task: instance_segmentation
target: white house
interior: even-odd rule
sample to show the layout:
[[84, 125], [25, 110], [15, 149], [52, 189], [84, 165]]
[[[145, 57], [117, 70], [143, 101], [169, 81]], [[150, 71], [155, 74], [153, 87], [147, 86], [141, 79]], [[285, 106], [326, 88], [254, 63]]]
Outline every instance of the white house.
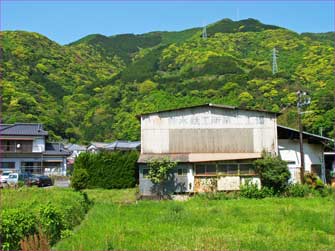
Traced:
[[1, 155], [0, 164], [0, 171], [9, 170], [19, 172], [24, 172], [60, 175], [66, 175], [66, 170], [67, 166], [66, 159], [70, 154], [61, 143], [47, 143], [48, 132], [44, 130], [42, 124], [22, 123], [16, 123], [14, 124], [0, 124], [0, 151]]
[[[331, 139], [318, 135], [312, 134], [307, 132], [303, 132], [303, 144], [305, 167], [305, 172], [310, 172], [314, 173], [318, 176], [326, 183], [326, 172], [329, 172], [331, 167], [326, 167], [325, 163], [324, 150], [328, 142], [335, 142]], [[278, 125], [278, 145], [280, 158], [288, 162], [288, 167], [291, 173], [291, 182], [300, 182], [301, 157], [300, 153], [299, 134], [298, 130], [283, 126]]]

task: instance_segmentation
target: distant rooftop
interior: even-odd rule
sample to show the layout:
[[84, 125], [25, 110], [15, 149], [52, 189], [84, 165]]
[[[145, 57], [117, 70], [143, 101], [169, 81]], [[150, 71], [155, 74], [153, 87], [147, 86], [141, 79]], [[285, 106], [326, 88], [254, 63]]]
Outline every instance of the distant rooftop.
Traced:
[[46, 143], [45, 148], [45, 155], [70, 155], [70, 151], [69, 151], [63, 147], [65, 146], [61, 143], [55, 142], [57, 143]]
[[139, 141], [128, 141], [118, 140], [106, 146], [105, 149], [112, 150], [124, 150], [139, 149], [141, 144], [141, 142]]
[[13, 124], [0, 124], [0, 135], [3, 136], [17, 136], [15, 135], [24, 136], [47, 136], [48, 132], [44, 130], [42, 124], [34, 123], [17, 123]]
[[253, 111], [260, 112], [269, 113], [279, 115], [282, 113], [278, 112], [274, 112], [266, 110], [258, 109], [254, 109], [244, 108], [233, 106], [217, 104], [207, 103], [205, 104], [198, 105], [183, 107], [179, 108], [162, 110], [153, 112], [145, 113], [139, 115], [136, 117], [158, 113], [174, 111], [179, 110], [183, 110], [196, 108], [203, 107], [210, 107], [226, 109], [235, 110]]
[[87, 147], [83, 145], [73, 144], [69, 144], [64, 147], [70, 151], [86, 151]]

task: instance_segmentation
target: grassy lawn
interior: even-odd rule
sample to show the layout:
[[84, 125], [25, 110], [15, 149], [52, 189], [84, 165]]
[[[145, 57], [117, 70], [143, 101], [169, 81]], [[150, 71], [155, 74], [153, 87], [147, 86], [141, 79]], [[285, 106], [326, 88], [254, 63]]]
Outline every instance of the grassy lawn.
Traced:
[[200, 250], [334, 250], [334, 198], [330, 197], [322, 198], [271, 198], [260, 200], [245, 199], [235, 200], [209, 200], [197, 198], [193, 198], [186, 202], [164, 201], [140, 201], [136, 203], [131, 203], [135, 200], [134, 190], [87, 190], [88, 195], [96, 202], [81, 225], [75, 229], [73, 235], [60, 241], [56, 246], [55, 250]]

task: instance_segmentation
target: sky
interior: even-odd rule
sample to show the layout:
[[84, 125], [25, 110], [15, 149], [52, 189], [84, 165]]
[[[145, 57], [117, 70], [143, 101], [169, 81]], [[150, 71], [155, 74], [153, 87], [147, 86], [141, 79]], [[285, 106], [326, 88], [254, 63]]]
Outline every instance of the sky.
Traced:
[[321, 32], [334, 31], [334, 1], [328, 1], [253, 1], [179, 1], [175, 0], [165, 1], [106, 1], [30, 1], [0, 0], [1, 8], [0, 30], [21, 30], [38, 32], [61, 44], [66, 44], [77, 40], [89, 34], [102, 34], [107, 36], [124, 33], [133, 33], [138, 34], [156, 30], [176, 31], [194, 27], [199, 27], [226, 18], [237, 20], [249, 18], [259, 19], [262, 23], [277, 25], [298, 32]]

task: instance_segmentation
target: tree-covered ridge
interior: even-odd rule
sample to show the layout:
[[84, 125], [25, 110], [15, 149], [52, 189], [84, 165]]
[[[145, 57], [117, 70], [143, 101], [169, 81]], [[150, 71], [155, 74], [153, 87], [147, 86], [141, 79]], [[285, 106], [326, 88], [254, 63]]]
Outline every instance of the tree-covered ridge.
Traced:
[[[312, 97], [312, 104], [308, 109], [314, 112], [305, 114], [303, 120], [306, 130], [317, 133], [322, 126], [324, 135], [332, 136], [334, 116], [333, 99], [333, 80], [334, 51], [329, 34], [300, 34], [278, 27], [261, 24], [258, 20], [249, 19], [236, 22], [225, 19], [207, 27], [209, 37], [202, 40], [200, 27], [178, 32], [154, 32], [141, 35], [126, 34], [109, 37], [98, 35], [92, 35], [66, 46], [61, 46], [38, 34], [25, 32], [1, 32], [1, 48], [3, 55], [1, 63], [3, 78], [2, 84], [3, 92], [3, 121], [8, 122], [22, 121], [29, 122], [38, 121], [43, 123], [57, 135], [76, 141], [106, 141], [116, 139], [139, 140], [140, 126], [136, 115], [147, 112], [210, 102], [265, 109], [284, 112], [279, 118], [279, 122], [285, 125], [296, 127], [295, 92], [299, 89], [308, 91]], [[279, 72], [273, 75], [271, 68], [272, 48], [278, 49], [278, 60]]]
[[[98, 82], [106, 80], [123, 69], [123, 63], [117, 58], [105, 58], [94, 49], [87, 45], [79, 45], [73, 48], [61, 46], [39, 34], [21, 31], [7, 31], [1, 33], [1, 67], [2, 79], [1, 83], [2, 91], [2, 120], [9, 123], [18, 122], [40, 122], [45, 124], [46, 128], [61, 136], [66, 137], [65, 130], [67, 127], [71, 127], [71, 118], [64, 115], [65, 110], [69, 102], [79, 92], [84, 89], [87, 91], [94, 89]], [[82, 104], [75, 104], [81, 107]]]

